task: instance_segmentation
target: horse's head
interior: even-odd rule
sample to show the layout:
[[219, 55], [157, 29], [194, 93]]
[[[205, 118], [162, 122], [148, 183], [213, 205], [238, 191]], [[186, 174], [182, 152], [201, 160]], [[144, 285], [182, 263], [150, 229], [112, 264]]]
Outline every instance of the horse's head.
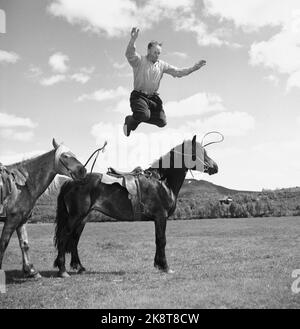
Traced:
[[215, 174], [218, 172], [218, 166], [215, 161], [214, 161], [208, 156], [207, 152], [203, 146], [202, 143], [197, 142], [196, 139], [196, 134], [191, 141], [185, 141], [183, 145], [184, 147], [184, 161], [186, 169], [188, 169], [200, 171], [207, 173], [210, 175]]
[[58, 174], [65, 175], [75, 180], [80, 180], [86, 177], [86, 170], [84, 166], [82, 164], [76, 157], [67, 147], [62, 144], [59, 145], [55, 140], [53, 137], [53, 141], [52, 143], [55, 150], [55, 170]]

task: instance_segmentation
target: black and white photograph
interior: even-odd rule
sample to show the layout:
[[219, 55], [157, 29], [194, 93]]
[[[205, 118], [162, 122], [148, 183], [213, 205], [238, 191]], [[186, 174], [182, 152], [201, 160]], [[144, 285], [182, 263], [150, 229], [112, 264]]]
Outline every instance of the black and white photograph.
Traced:
[[[200, 324], [202, 309], [300, 309], [300, 2], [296, 0], [38, 0], [0, 0], [0, 312], [9, 309], [85, 309], [108, 310], [97, 315], [97, 326], [113, 324], [128, 326], [147, 324]], [[136, 314], [132, 310], [144, 310], [144, 316]], [[123, 310], [120, 316], [112, 311]]]

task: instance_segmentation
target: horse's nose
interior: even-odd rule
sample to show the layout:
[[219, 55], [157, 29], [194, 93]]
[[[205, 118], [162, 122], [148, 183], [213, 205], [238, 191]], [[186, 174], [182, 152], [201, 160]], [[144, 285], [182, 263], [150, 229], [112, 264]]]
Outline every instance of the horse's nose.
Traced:
[[218, 173], [218, 165], [215, 163], [214, 167], [215, 171], [215, 173]]
[[216, 163], [215, 162], [213, 166], [209, 168], [209, 175], [212, 175], [217, 173], [218, 171], [218, 167]]

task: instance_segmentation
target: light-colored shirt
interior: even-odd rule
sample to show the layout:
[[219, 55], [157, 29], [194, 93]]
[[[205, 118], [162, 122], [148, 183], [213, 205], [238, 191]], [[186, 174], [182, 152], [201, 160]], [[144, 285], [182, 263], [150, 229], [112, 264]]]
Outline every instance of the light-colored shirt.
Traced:
[[128, 61], [131, 66], [132, 66], [134, 75], [134, 90], [141, 91], [147, 94], [157, 93], [162, 78], [164, 73], [168, 74], [174, 77], [182, 77], [187, 75], [194, 71], [193, 68], [182, 68], [180, 69], [165, 62], [161, 60], [159, 60], [154, 63], [152, 61], [148, 60], [147, 56], [142, 56], [136, 52], [136, 48], [134, 44], [130, 42], [128, 46], [125, 54]]

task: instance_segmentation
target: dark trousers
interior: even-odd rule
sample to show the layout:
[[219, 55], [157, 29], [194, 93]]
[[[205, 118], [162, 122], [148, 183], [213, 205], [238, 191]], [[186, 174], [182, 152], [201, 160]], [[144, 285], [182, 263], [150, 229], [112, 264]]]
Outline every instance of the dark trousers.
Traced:
[[141, 92], [134, 90], [130, 96], [130, 105], [133, 113], [132, 117], [134, 118], [130, 128], [131, 130], [135, 130], [138, 125], [142, 122], [146, 122], [146, 123], [155, 125], [159, 127], [164, 127], [166, 124], [166, 116], [163, 107], [162, 101], [157, 94], [151, 95], [147, 95]]

